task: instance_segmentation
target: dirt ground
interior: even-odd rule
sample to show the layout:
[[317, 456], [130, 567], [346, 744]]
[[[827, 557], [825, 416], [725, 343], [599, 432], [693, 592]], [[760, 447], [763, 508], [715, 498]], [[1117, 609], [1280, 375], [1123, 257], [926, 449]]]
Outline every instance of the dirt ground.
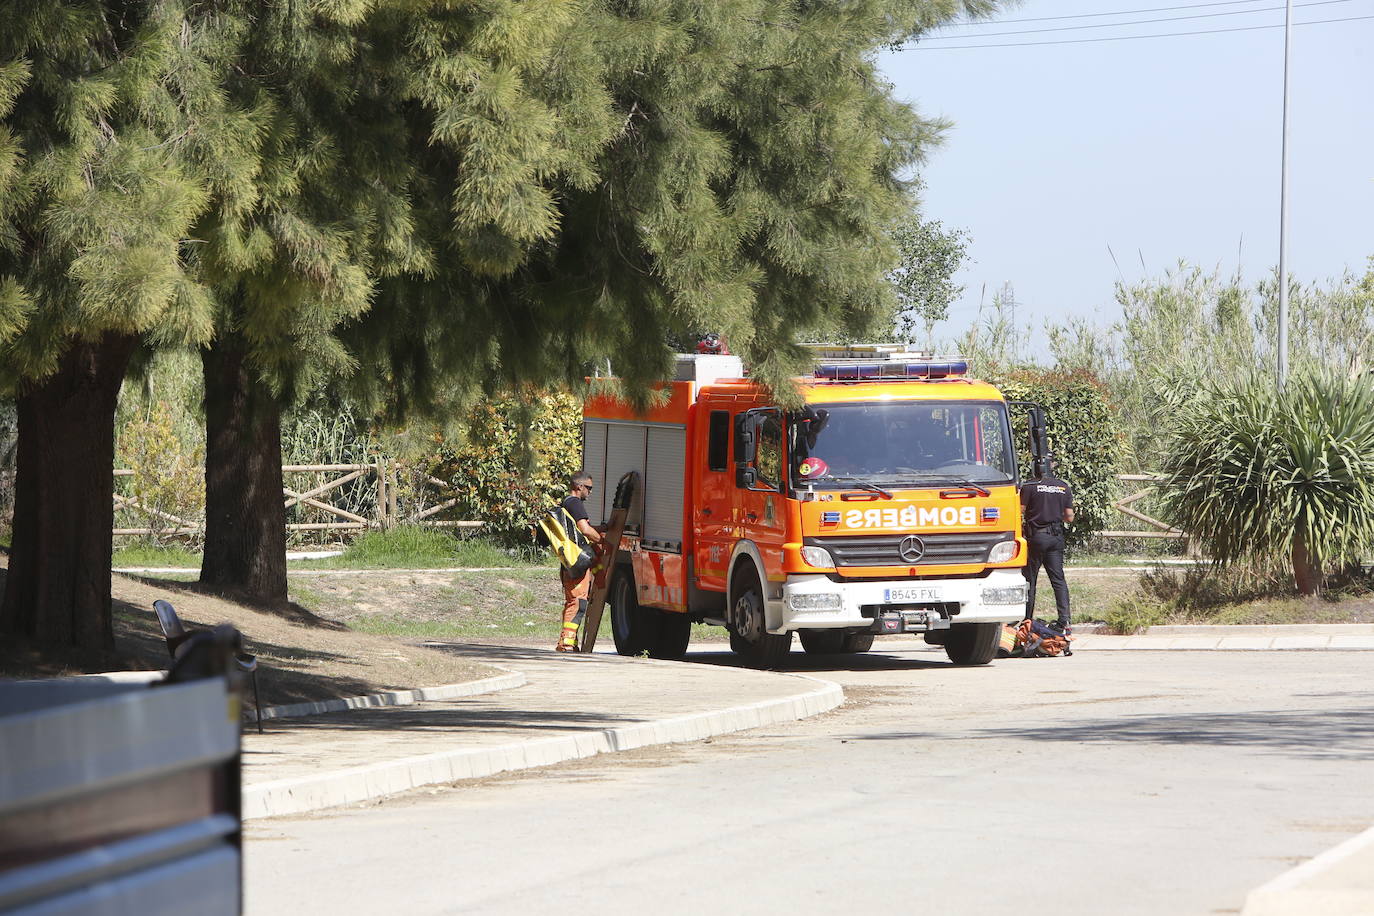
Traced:
[[[194, 576], [113, 575], [115, 651], [51, 661], [21, 644], [0, 643], [0, 677], [36, 677], [115, 670], [161, 669], [168, 663], [166, 647], [150, 605], [158, 598], [169, 599], [189, 626], [230, 623], [244, 633], [246, 648], [261, 659], [260, 685], [266, 705], [461, 682], [495, 674], [422, 644], [430, 640], [551, 646], [558, 633], [562, 598], [554, 569], [533, 567], [482, 571], [361, 571], [343, 570], [293, 571], [289, 581], [293, 610], [286, 616], [261, 612], [200, 591], [186, 579]], [[1350, 598], [1337, 602], [1291, 599], [1235, 608], [1223, 623], [1374, 623], [1374, 598]], [[1133, 587], [1137, 573], [1104, 571], [1086, 575], [1069, 570], [1077, 620], [1094, 620], [1093, 611]], [[719, 628], [695, 626], [693, 643], [725, 637]], [[0, 590], [3, 586], [5, 556], [0, 555]], [[611, 639], [603, 623], [602, 640]]]
[[[264, 705], [362, 695], [380, 690], [402, 689], [458, 683], [499, 674], [495, 669], [463, 661], [448, 654], [392, 637], [354, 632], [341, 623], [318, 616], [297, 605], [289, 617], [263, 612], [196, 591], [192, 583], [115, 574], [112, 579], [115, 651], [68, 658], [57, 664], [26, 646], [11, 643], [0, 644], [0, 678], [39, 677], [118, 670], [155, 670], [167, 667], [167, 647], [151, 607], [158, 598], [169, 600], [188, 627], [206, 627], [228, 622], [243, 633], [246, 650], [259, 657], [259, 685]], [[0, 590], [6, 571], [0, 568]]]

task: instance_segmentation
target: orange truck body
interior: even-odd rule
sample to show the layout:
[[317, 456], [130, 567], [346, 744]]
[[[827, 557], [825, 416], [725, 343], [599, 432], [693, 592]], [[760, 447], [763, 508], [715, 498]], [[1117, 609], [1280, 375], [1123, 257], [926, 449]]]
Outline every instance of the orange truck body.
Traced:
[[[729, 627], [731, 600], [746, 575], [762, 584], [766, 632], [841, 630], [848, 634], [934, 633], [964, 624], [1013, 622], [1024, 614], [1026, 549], [1006, 401], [994, 386], [951, 372], [938, 377], [847, 377], [798, 379], [805, 412], [776, 409], [766, 388], [744, 377], [736, 357], [682, 356], [676, 380], [663, 382], [661, 405], [642, 413], [609, 396], [592, 397], [584, 403], [584, 464], [600, 484], [588, 510], [594, 524], [608, 517], [615, 483], [629, 469], [643, 474], [643, 495], [619, 548], [617, 576], [630, 578], [620, 603]], [[741, 440], [749, 418], [756, 418], [756, 455], [743, 462]], [[918, 456], [934, 444], [955, 454], [940, 470]], [[862, 452], [852, 473], [837, 473], [844, 448]], [[617, 606], [613, 591], [611, 616], [639, 610]], [[809, 440], [803, 417], [821, 428]]]

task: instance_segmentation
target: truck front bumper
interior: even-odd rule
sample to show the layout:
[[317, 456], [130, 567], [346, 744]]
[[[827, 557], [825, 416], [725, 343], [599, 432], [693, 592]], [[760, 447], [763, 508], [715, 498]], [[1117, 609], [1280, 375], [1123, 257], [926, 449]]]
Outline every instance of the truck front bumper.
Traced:
[[984, 578], [835, 581], [823, 574], [789, 576], [784, 585], [781, 601], [781, 625], [769, 632], [780, 633], [800, 629], [869, 628], [876, 633], [884, 632], [875, 623], [883, 613], [941, 610], [940, 618], [931, 615], [933, 629], [965, 623], [1009, 622], [1023, 618], [1026, 598], [1026, 582], [1019, 569], [995, 569]]

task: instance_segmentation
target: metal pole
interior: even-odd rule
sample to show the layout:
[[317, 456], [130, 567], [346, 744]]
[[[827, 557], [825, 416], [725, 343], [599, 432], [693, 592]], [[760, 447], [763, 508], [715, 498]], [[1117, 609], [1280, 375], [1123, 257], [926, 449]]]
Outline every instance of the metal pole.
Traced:
[[1288, 287], [1286, 258], [1287, 238], [1287, 197], [1288, 185], [1287, 162], [1288, 140], [1289, 78], [1292, 17], [1292, 0], [1285, 0], [1285, 30], [1282, 119], [1280, 223], [1278, 282], [1279, 286], [1278, 314], [1277, 371], [1278, 384], [1281, 389], [1285, 383], [1288, 372]]

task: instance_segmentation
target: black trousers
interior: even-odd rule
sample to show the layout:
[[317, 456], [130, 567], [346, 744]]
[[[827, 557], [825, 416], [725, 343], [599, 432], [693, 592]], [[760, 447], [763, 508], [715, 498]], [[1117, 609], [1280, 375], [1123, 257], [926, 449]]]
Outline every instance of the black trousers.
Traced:
[[1028, 561], [1023, 571], [1028, 585], [1027, 605], [1025, 615], [1028, 620], [1034, 616], [1037, 582], [1042, 564], [1050, 581], [1055, 598], [1058, 623], [1066, 628], [1070, 623], [1070, 599], [1063, 568], [1065, 541], [1062, 526], [1052, 526], [1048, 528], [1033, 528], [1028, 530], [1027, 539], [1029, 548]]

